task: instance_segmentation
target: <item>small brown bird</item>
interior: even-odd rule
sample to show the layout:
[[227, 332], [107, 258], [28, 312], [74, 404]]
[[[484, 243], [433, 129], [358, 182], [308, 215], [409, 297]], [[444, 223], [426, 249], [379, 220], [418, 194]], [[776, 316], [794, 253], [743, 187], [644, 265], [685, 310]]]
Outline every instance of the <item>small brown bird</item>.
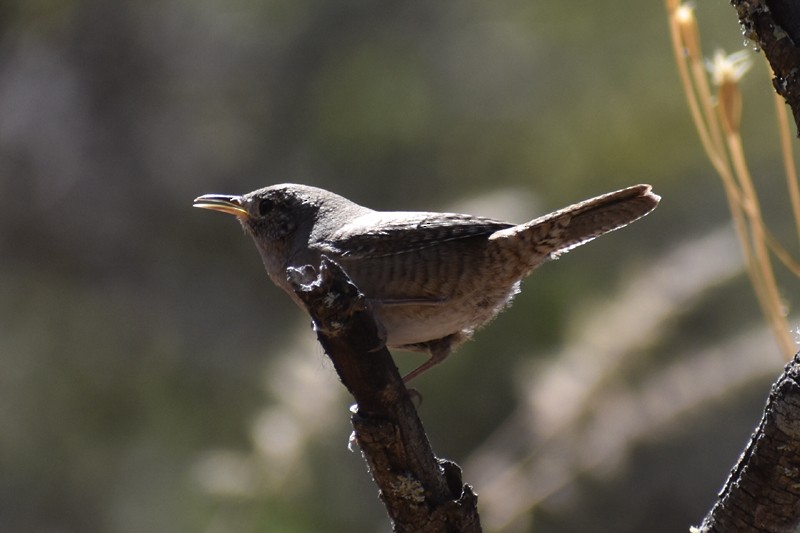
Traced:
[[323, 254], [339, 264], [368, 299], [376, 317], [385, 330], [387, 347], [430, 353], [430, 358], [403, 378], [407, 382], [445, 359], [456, 348], [509, 304], [519, 289], [520, 283], [535, 267], [603, 234], [622, 227], [649, 213], [658, 205], [660, 197], [652, 193], [650, 185], [637, 185], [590, 199], [519, 225], [472, 215], [430, 212], [377, 212], [323, 189], [294, 184], [281, 184], [260, 189], [241, 196], [210, 194], [195, 198], [193, 206], [235, 215], [245, 230], [254, 240], [270, 279], [303, 308], [287, 279], [287, 268], [318, 264]]

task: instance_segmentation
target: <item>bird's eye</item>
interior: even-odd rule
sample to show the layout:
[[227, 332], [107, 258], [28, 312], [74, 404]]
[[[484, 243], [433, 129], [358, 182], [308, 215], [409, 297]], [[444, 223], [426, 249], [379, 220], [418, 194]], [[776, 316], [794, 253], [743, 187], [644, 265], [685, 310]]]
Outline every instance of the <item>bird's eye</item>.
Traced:
[[264, 216], [272, 210], [274, 206], [274, 202], [271, 199], [265, 198], [259, 202], [258, 207], [258, 212], [260, 216]]

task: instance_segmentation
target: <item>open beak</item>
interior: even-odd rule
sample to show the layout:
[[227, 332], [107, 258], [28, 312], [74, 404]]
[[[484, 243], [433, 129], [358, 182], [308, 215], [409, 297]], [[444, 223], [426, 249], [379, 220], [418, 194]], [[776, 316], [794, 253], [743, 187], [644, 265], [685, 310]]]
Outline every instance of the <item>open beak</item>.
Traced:
[[207, 194], [196, 198], [193, 202], [193, 207], [214, 210], [234, 215], [238, 217], [249, 217], [249, 214], [245, 208], [242, 196], [218, 194]]

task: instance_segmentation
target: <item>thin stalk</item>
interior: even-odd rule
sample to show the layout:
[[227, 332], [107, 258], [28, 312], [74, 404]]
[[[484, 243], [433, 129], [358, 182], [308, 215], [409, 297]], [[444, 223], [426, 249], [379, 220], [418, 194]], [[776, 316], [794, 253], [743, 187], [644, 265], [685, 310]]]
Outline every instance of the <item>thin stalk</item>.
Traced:
[[794, 345], [790, 336], [788, 324], [782, 311], [783, 307], [772, 267], [766, 240], [764, 225], [757, 196], [745, 158], [740, 135], [731, 132], [726, 138], [733, 166], [744, 195], [742, 208], [748, 220], [752, 243], [753, 263], [757, 272], [758, 286], [757, 293], [765, 314], [781, 349], [787, 357], [791, 357], [794, 352]]
[[800, 240], [800, 186], [798, 186], [798, 180], [793, 150], [790, 137], [789, 123], [785, 103], [777, 92], [773, 92], [773, 98], [777, 115], [782, 157], [789, 195], [798, 238]]

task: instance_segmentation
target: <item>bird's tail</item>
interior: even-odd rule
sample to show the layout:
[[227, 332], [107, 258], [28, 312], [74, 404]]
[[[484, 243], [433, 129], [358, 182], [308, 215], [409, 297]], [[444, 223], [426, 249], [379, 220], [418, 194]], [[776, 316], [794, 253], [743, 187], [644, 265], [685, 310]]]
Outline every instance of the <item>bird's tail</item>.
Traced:
[[630, 187], [589, 199], [554, 212], [526, 223], [498, 231], [491, 235], [490, 240], [497, 241], [496, 252], [502, 254], [513, 254], [518, 256], [517, 261], [526, 265], [529, 271], [548, 259], [552, 259], [599, 236], [627, 225], [648, 214], [658, 205], [661, 197], [651, 192], [651, 186], [643, 184]]

